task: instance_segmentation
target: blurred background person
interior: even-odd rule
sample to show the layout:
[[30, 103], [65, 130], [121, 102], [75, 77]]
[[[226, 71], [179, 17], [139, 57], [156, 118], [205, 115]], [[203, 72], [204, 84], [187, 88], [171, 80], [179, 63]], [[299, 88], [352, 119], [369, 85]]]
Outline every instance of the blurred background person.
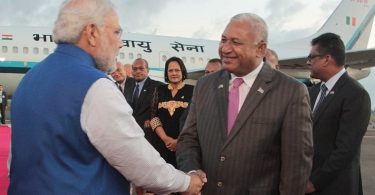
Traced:
[[207, 64], [205, 68], [205, 76], [209, 74], [210, 73], [215, 72], [221, 69], [222, 67], [222, 63], [221, 59], [215, 58], [211, 59], [210, 59]]
[[269, 65], [270, 64], [272, 68], [279, 70], [280, 68], [279, 64], [278, 63], [278, 57], [277, 53], [273, 50], [268, 48], [266, 52], [265, 61], [267, 61]]
[[132, 64], [124, 64], [124, 69], [127, 76], [128, 77], [133, 77], [132, 70]]
[[187, 108], [192, 97], [193, 91], [193, 86], [185, 84], [184, 81], [187, 77], [187, 70], [182, 60], [176, 57], [172, 57], [166, 61], [165, 68], [165, 82], [169, 84], [158, 86], [154, 93], [151, 117], [151, 126], [159, 138], [155, 146], [163, 158], [169, 163], [176, 167], [176, 158], [175, 154], [177, 139], [180, 133], [179, 126], [180, 117]]
[[2, 86], [0, 83], [0, 107], [1, 123], [4, 124], [5, 124], [6, 111], [7, 103], [7, 95], [5, 91], [4, 90], [3, 84]]
[[124, 96], [129, 105], [131, 105], [132, 96], [133, 88], [135, 84], [135, 80], [127, 75], [125, 68], [125, 65], [121, 64], [121, 62], [117, 61], [116, 64], [116, 70], [111, 73], [111, 77], [114, 79], [117, 86], [121, 92]]

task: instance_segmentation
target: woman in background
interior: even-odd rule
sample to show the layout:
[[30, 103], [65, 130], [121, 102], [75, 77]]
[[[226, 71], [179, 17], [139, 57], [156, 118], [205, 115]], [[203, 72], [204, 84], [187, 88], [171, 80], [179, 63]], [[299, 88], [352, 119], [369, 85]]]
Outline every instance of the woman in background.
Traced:
[[187, 109], [193, 94], [193, 86], [185, 84], [184, 81], [187, 77], [187, 70], [182, 60], [176, 57], [172, 57], [166, 61], [164, 74], [167, 84], [159, 86], [154, 93], [151, 117], [151, 126], [160, 139], [156, 142], [155, 147], [166, 161], [176, 167], [176, 158], [175, 154], [177, 139], [180, 132], [179, 128], [180, 124], [179, 120], [183, 112]]

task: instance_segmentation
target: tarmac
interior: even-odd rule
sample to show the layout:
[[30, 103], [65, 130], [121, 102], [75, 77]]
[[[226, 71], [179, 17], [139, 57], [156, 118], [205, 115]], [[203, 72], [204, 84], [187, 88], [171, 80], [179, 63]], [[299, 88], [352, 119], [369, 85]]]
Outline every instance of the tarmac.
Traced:
[[369, 128], [362, 142], [361, 157], [361, 163], [362, 183], [363, 187], [364, 195], [375, 195], [375, 129], [371, 128]]

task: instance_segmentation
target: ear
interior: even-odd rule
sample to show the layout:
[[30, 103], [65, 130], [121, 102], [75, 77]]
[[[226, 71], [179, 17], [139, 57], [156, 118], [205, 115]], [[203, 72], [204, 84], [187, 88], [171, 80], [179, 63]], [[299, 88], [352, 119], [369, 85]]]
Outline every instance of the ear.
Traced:
[[99, 36], [99, 27], [98, 29], [97, 25], [93, 24], [90, 24], [86, 26], [85, 32], [87, 37], [88, 43], [90, 46], [95, 47], [97, 46], [97, 44]]
[[324, 67], [328, 67], [330, 64], [334, 64], [335, 62], [331, 55], [325, 55], [324, 58], [324, 62], [322, 66]]
[[263, 41], [262, 40], [259, 44], [258, 42], [257, 50], [256, 50], [258, 57], [262, 58], [266, 55], [267, 47], [267, 43]]

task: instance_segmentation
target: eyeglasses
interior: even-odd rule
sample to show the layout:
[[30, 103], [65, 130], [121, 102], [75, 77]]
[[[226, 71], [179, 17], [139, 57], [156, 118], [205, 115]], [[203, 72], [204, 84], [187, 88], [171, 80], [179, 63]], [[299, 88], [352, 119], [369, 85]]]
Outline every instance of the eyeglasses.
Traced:
[[325, 55], [321, 54], [318, 54], [316, 55], [310, 54], [306, 57], [307, 61], [311, 61], [313, 59], [317, 57], [321, 57]]

